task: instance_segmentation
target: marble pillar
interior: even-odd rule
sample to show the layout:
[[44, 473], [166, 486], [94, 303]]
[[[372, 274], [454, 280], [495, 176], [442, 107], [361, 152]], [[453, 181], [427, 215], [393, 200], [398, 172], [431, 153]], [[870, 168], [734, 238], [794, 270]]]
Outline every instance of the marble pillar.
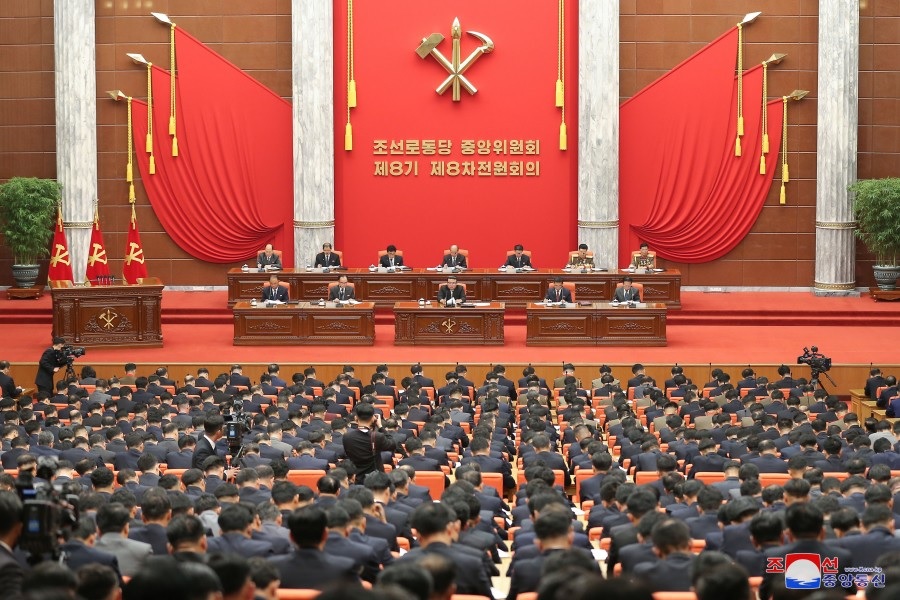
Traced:
[[333, 3], [329, 1], [292, 0], [292, 49], [294, 212], [294, 240], [295, 266], [301, 267], [314, 259], [325, 241], [334, 242], [334, 139], [333, 104], [334, 99], [333, 78], [334, 65], [333, 46]]
[[859, 35], [859, 0], [819, 0], [817, 131], [816, 254], [814, 291], [816, 295], [847, 295], [855, 293], [855, 225], [851, 198], [847, 189], [857, 178]]
[[54, 46], [57, 178], [62, 185], [63, 215], [74, 279], [77, 284], [84, 280], [87, 255], [94, 213], [94, 204], [98, 195], [96, 91], [95, 28], [95, 0], [54, 0]]
[[578, 243], [585, 242], [594, 252], [596, 266], [616, 267], [618, 262], [619, 82], [619, 0], [579, 0], [579, 67], [578, 78], [579, 110], [578, 145]]

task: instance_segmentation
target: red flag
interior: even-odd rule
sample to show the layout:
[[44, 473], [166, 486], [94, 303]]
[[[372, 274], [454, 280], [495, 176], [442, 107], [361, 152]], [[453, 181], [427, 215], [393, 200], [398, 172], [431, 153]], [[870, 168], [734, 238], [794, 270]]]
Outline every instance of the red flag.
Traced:
[[95, 219], [91, 236], [88, 253], [85, 279], [93, 284], [97, 284], [99, 277], [108, 277], [110, 273], [107, 254], [105, 248], [102, 232], [100, 228], [99, 221]]
[[73, 274], [71, 266], [71, 262], [66, 235], [63, 226], [63, 222], [61, 208], [58, 208], [58, 216], [53, 238], [53, 242], [51, 253], [50, 266], [48, 272], [48, 279], [51, 280], [73, 281]]
[[132, 215], [127, 238], [127, 246], [124, 259], [123, 274], [126, 283], [131, 284], [137, 284], [138, 279], [147, 278], [147, 270], [145, 264], [145, 259], [140, 239], [140, 235], [136, 223], [136, 218], [134, 207], [132, 207]]

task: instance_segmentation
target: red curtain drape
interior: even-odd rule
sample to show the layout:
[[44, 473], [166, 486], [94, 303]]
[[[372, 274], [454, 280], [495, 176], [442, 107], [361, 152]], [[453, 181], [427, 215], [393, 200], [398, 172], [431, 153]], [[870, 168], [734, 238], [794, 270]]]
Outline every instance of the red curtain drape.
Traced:
[[285, 266], [293, 265], [293, 202], [291, 112], [290, 104], [180, 29], [176, 29], [177, 75], [176, 113], [179, 157], [171, 157], [172, 141], [168, 132], [169, 110], [169, 73], [162, 69], [153, 67], [154, 113], [153, 133], [156, 174], [148, 174], [148, 156], [145, 147], [147, 104], [133, 102], [133, 125], [137, 163], [151, 204], [166, 232], [178, 246], [196, 258], [215, 263], [237, 262], [251, 258], [269, 241], [282, 250]]
[[737, 81], [734, 71], [737, 49], [737, 31], [735, 27], [622, 105], [620, 112], [620, 261], [625, 263], [641, 241], [647, 241], [660, 257], [679, 262], [694, 263], [711, 261], [728, 253], [745, 237], [761, 211], [778, 163], [782, 118], [780, 100], [768, 104], [770, 149], [765, 176], [759, 174], [761, 139], [760, 125], [762, 110], [762, 67], [758, 66], [746, 72], [743, 81], [745, 135], [742, 139], [742, 157], [734, 156], [737, 109]]

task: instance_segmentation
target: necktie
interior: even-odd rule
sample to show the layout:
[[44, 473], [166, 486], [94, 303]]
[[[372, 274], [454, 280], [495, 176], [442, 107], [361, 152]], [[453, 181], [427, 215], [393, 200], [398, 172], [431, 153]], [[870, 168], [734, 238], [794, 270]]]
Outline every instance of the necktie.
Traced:
[[339, 288], [339, 295], [341, 300], [343, 300], [344, 294], [344, 288], [340, 287], [342, 288]]
[[557, 300], [558, 302], [561, 298], [561, 290], [557, 289], [556, 296], [557, 296]]
[[392, 257], [390, 260], [390, 266], [393, 267], [394, 265], [394, 260]]
[[455, 266], [456, 264], [456, 258], [454, 255], [452, 258], [452, 265]]

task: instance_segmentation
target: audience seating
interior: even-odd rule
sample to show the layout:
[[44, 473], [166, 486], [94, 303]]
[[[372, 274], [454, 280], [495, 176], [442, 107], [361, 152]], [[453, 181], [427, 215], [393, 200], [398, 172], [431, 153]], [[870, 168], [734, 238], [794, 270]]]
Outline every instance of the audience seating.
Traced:
[[288, 470], [287, 479], [296, 485], [305, 485], [309, 487], [313, 490], [317, 490], [317, 483], [320, 478], [326, 475], [326, 471], [319, 469], [311, 469], [307, 470]]
[[445, 474], [441, 471], [418, 471], [414, 480], [417, 485], [425, 486], [429, 488], [432, 499], [439, 499], [443, 493], [445, 486]]

